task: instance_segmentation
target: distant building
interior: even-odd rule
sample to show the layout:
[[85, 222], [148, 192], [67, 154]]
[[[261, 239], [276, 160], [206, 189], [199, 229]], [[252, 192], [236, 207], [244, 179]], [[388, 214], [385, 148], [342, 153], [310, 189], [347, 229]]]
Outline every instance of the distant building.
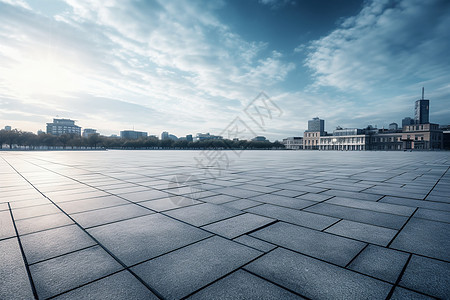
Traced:
[[422, 88], [422, 99], [416, 101], [415, 104], [415, 124], [425, 124], [429, 123], [429, 100], [424, 99], [424, 88]]
[[437, 149], [443, 149], [443, 131], [440, 129], [438, 124], [427, 123], [429, 124], [419, 124], [407, 126], [404, 129], [402, 133], [403, 148], [407, 150], [408, 149], [428, 150]]
[[450, 125], [444, 125], [446, 126], [441, 126], [440, 128], [443, 132], [443, 148], [447, 150], [450, 150]]
[[186, 135], [186, 140], [189, 142], [193, 142], [193, 136], [191, 135]]
[[390, 123], [389, 126], [389, 130], [398, 130], [398, 124], [394, 122], [395, 123]]
[[325, 121], [320, 119], [317, 117], [310, 120], [308, 122], [308, 131], [311, 132], [318, 132], [323, 133], [325, 129], [324, 123]]
[[209, 133], [204, 134], [200, 133], [197, 133], [196, 138], [195, 136], [195, 141], [212, 140], [222, 140], [223, 138], [222, 136], [218, 136], [212, 135]]
[[37, 132], [37, 135], [43, 134], [44, 133], [40, 128]]
[[47, 123], [47, 128], [46, 130], [47, 134], [51, 134], [54, 135], [59, 136], [63, 134], [74, 134], [80, 136], [81, 134], [81, 127], [76, 125], [74, 120], [66, 119], [53, 119], [53, 123]]
[[84, 138], [88, 138], [89, 136], [97, 133], [97, 130], [96, 129], [86, 128], [83, 131], [82, 137], [83, 136]]
[[147, 137], [148, 133], [147, 132], [143, 132], [131, 130], [123, 130], [125, 131], [120, 131], [120, 137], [124, 139], [138, 139], [143, 137]]
[[282, 143], [286, 149], [293, 150], [298, 150], [303, 149], [303, 137], [288, 137], [284, 139], [283, 138]]
[[402, 119], [402, 128], [406, 126], [407, 126], [411, 125], [415, 123], [414, 121], [415, 120], [409, 117], [404, 117], [406, 118]]
[[165, 131], [161, 133], [161, 140], [165, 140], [169, 139], [169, 133]]
[[6, 131], [11, 131], [12, 130], [11, 126], [5, 126], [4, 129]]
[[256, 137], [251, 140], [253, 141], [267, 141], [266, 137], [262, 136], [256, 136]]

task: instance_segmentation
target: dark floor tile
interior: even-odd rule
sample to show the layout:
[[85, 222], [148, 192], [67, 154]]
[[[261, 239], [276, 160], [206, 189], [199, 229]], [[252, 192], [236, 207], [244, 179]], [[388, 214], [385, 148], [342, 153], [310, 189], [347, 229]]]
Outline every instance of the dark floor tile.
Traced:
[[432, 209], [419, 208], [417, 212], [414, 214], [414, 218], [419, 218], [426, 219], [434, 221], [437, 221], [450, 223], [450, 212], [446, 211], [430, 210]]
[[234, 241], [238, 242], [245, 245], [256, 249], [265, 252], [267, 252], [275, 248], [276, 248], [276, 246], [270, 243], [261, 240], [250, 236], [248, 235], [244, 235], [234, 239]]
[[216, 282], [202, 290], [196, 293], [187, 299], [256, 299], [267, 300], [271, 299], [275, 300], [282, 299], [303, 299], [303, 298], [261, 278], [242, 270], [239, 270]]
[[160, 212], [168, 210], [175, 209], [187, 206], [203, 203], [192, 198], [188, 196], [177, 196], [173, 196], [159, 199], [141, 202], [138, 204], [148, 208], [155, 211]]
[[166, 214], [172, 217], [183, 221], [196, 226], [201, 226], [218, 221], [243, 213], [238, 210], [233, 209], [220, 205], [206, 203], [193, 206], [185, 207], [176, 209], [166, 212]]
[[133, 267], [133, 271], [148, 284], [153, 287], [166, 298], [171, 299], [179, 299], [192, 293], [219, 278], [236, 269], [255, 258], [259, 256], [262, 252], [250, 248], [234, 242], [218, 237], [213, 237], [188, 246]]
[[260, 205], [262, 205], [262, 203], [260, 202], [247, 199], [239, 199], [239, 200], [228, 202], [223, 204], [224, 206], [235, 209], [239, 210], [243, 210], [248, 208]]
[[264, 194], [266, 195], [261, 195], [256, 197], [252, 197], [251, 200], [253, 200], [268, 204], [272, 204], [276, 205], [290, 208], [301, 209], [314, 204], [317, 202], [307, 200], [303, 200], [301, 199], [282, 196], [270, 194]]
[[145, 216], [92, 228], [88, 230], [96, 239], [110, 250], [116, 256], [129, 266], [157, 256], [194, 242], [207, 237], [210, 235], [206, 231], [193, 227], [160, 214], [153, 214]]
[[114, 259], [98, 246], [72, 253], [49, 260], [30, 266], [30, 270], [39, 296], [39, 298], [47, 298], [69, 290], [115, 272], [122, 268]]
[[115, 206], [120, 205], [128, 204], [131, 203], [116, 196], [108, 196], [88, 199], [59, 203], [59, 207], [68, 214], [72, 214], [91, 210]]
[[240, 199], [240, 198], [232, 196], [226, 195], [213, 195], [213, 196], [202, 198], [201, 197], [201, 201], [202, 201], [214, 204], [221, 204], [232, 201]]
[[339, 205], [356, 208], [376, 211], [380, 212], [385, 213], [395, 214], [405, 216], [409, 216], [413, 213], [415, 209], [411, 207], [386, 203], [367, 201], [361, 200], [357, 200], [346, 198], [335, 197], [329, 200], [325, 201], [325, 203]]
[[232, 239], [236, 237], [257, 229], [261, 227], [271, 223], [276, 220], [269, 218], [249, 213], [244, 214], [240, 215], [214, 223], [201, 227], [206, 230], [230, 239]]
[[391, 285], [363, 275], [291, 251], [283, 249], [276, 249], [246, 266], [245, 269], [311, 299], [384, 299], [388, 294], [391, 288]]
[[152, 292], [127, 271], [122, 271], [84, 286], [71, 291], [55, 298], [56, 299], [61, 300], [65, 299], [70, 300], [74, 299], [81, 300], [108, 299], [125, 299], [129, 300], [148, 299], [159, 299]]
[[360, 242], [341, 237], [299, 226], [279, 222], [250, 234], [252, 236], [286, 248], [296, 251], [343, 266], [345, 266], [352, 258], [356, 256], [365, 245], [365, 243]]
[[321, 215], [303, 211], [267, 204], [265, 204], [260, 206], [248, 209], [245, 211], [265, 216], [283, 221], [315, 229], [320, 230], [324, 229], [339, 220], [339, 219]]
[[413, 255], [403, 275], [399, 285], [414, 290], [442, 299], [447, 299], [450, 294], [450, 263], [440, 261], [424, 257]]
[[409, 255], [406, 253], [394, 250], [373, 245], [369, 245], [366, 249], [365, 248], [348, 267], [350, 269], [393, 283], [395, 283], [399, 275], [407, 261]]
[[391, 300], [402, 300], [406, 299], [411, 300], [427, 300], [436, 299], [432, 297], [431, 297], [406, 289], [399, 286], [397, 286], [394, 291], [392, 295]]
[[450, 224], [446, 223], [432, 221], [413, 217], [395, 239], [390, 247], [396, 249], [431, 257], [450, 261], [450, 234], [449, 236], [450, 228]]
[[73, 221], [63, 213], [58, 213], [56, 214], [48, 215], [25, 219], [16, 221], [16, 225], [19, 233], [21, 235], [35, 232], [59, 227], [67, 225], [73, 224]]

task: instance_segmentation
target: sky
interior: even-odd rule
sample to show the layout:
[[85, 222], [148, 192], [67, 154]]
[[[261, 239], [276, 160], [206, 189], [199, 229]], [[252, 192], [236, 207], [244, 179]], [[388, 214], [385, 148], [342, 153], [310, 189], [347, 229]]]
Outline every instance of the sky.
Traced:
[[[171, 0], [140, 1], [122, 0], [0, 0], [0, 129], [7, 125], [26, 131], [45, 130], [46, 124], [54, 118], [70, 118], [83, 128], [94, 128], [104, 135], [119, 134], [120, 130], [135, 129], [159, 136], [164, 130], [179, 136], [200, 133], [219, 134], [238, 118], [254, 133], [276, 141], [289, 136], [302, 136], [308, 120], [317, 117], [325, 120], [326, 130], [331, 132], [336, 126], [364, 128], [369, 124], [387, 128], [392, 121], [400, 124], [403, 117], [414, 116], [414, 101], [421, 98], [421, 89], [425, 86], [425, 98], [430, 100], [430, 121], [439, 124], [450, 124], [450, 0], [309, 1], [279, 0]], [[248, 106], [257, 105], [262, 91], [277, 108], [276, 114], [267, 112], [262, 126], [245, 113]]]

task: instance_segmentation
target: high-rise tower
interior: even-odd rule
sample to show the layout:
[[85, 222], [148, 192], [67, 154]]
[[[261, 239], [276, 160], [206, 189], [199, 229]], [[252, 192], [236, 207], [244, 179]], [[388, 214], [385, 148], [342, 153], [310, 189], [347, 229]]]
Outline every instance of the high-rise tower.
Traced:
[[415, 123], [418, 124], [425, 124], [429, 123], [429, 100], [424, 99], [424, 88], [422, 88], [422, 99], [417, 100], [415, 103]]

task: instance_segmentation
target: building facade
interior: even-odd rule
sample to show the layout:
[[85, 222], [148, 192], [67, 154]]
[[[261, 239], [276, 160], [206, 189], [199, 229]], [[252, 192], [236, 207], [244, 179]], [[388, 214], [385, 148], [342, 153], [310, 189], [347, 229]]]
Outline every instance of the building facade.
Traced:
[[415, 103], [415, 124], [425, 124], [429, 123], [429, 100], [421, 99], [422, 100], [417, 100]]
[[406, 150], [412, 149], [423, 150], [430, 150], [443, 149], [443, 130], [439, 129], [439, 124], [427, 123], [429, 124], [419, 124], [406, 126], [403, 130], [402, 133], [403, 148]]
[[289, 137], [282, 140], [282, 144], [284, 145], [286, 149], [293, 150], [298, 150], [303, 149], [303, 138], [301, 137]]
[[74, 120], [66, 119], [53, 119], [53, 123], [47, 123], [47, 127], [46, 130], [47, 134], [50, 134], [58, 136], [65, 134], [74, 134], [80, 136], [81, 136], [81, 127], [75, 125], [75, 121]]
[[97, 130], [95, 129], [89, 128], [85, 128], [83, 131], [82, 137], [83, 136], [85, 138], [89, 138], [89, 136], [90, 136], [97, 133]]
[[143, 132], [131, 130], [125, 130], [120, 132], [120, 137], [124, 139], [138, 139], [143, 137], [147, 137], [148, 135], [148, 133], [147, 132]]

